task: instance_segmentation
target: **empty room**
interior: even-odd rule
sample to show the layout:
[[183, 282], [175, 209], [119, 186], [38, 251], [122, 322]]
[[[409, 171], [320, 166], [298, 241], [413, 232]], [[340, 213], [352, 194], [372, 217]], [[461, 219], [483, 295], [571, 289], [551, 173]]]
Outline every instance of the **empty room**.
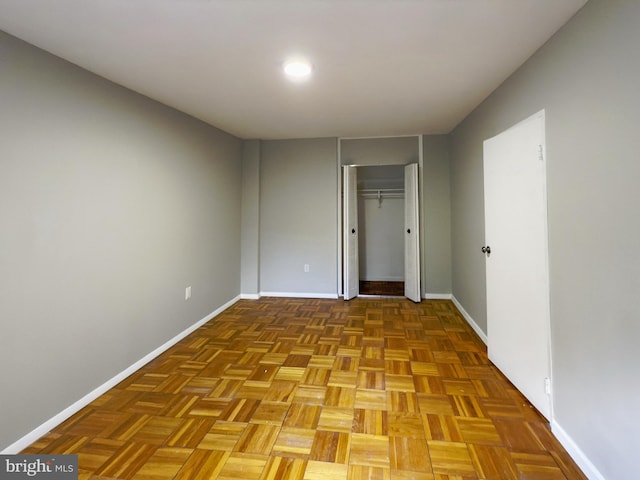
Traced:
[[9, 479], [32, 461], [69, 462], [69, 479], [377, 479], [404, 480], [557, 479], [626, 480], [639, 476], [640, 307], [633, 299], [640, 288], [638, 197], [640, 126], [640, 3], [634, 0], [379, 0], [310, 1], [140, 0], [133, 2], [62, 0], [3, 0], [0, 4], [0, 448], [0, 472]]

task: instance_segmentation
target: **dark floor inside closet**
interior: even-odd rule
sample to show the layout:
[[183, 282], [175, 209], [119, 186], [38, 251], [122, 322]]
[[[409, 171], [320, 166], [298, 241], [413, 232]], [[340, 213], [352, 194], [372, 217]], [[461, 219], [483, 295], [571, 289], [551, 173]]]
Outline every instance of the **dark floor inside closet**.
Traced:
[[404, 296], [404, 282], [400, 281], [360, 281], [360, 295], [400, 296]]

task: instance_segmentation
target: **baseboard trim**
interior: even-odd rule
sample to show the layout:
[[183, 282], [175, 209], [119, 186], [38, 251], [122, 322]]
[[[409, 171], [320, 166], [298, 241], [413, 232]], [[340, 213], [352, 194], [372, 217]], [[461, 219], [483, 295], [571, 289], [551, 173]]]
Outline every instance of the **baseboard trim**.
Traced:
[[34, 442], [83, 408], [136, 371], [203, 325], [238, 301], [242, 297], [239, 295], [229, 301], [169, 340], [142, 358], [84, 396], [18, 440], [1, 451], [0, 454], [15, 454], [23, 450]]
[[576, 443], [564, 429], [558, 424], [556, 420], [551, 420], [551, 428], [552, 432], [569, 454], [589, 480], [606, 480], [604, 476], [602, 475]]
[[315, 293], [293, 292], [260, 292], [260, 297], [271, 297], [294, 298], [301, 298], [324, 299], [337, 299], [339, 294], [333, 293]]
[[399, 277], [392, 276], [388, 277], [363, 278], [358, 279], [361, 281], [384, 282], [404, 282], [404, 277]]
[[488, 338], [486, 334], [482, 330], [471, 316], [466, 311], [453, 294], [450, 298], [456, 307], [458, 309], [465, 319], [476, 333], [485, 344], [488, 345]]
[[239, 299], [256, 300], [260, 299], [260, 294], [241, 294]]
[[425, 293], [422, 298], [426, 300], [451, 300], [452, 298], [452, 294], [432, 293]]

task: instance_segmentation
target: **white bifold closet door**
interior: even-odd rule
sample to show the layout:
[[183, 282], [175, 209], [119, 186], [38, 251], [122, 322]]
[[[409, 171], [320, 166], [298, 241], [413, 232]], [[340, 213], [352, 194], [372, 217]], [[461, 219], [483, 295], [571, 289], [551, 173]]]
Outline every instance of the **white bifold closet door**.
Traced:
[[405, 207], [404, 205], [405, 225], [404, 262], [405, 296], [415, 302], [421, 302], [420, 285], [419, 241], [418, 174], [418, 165], [414, 163], [405, 166]]
[[350, 166], [343, 166], [343, 247], [344, 251], [343, 262], [344, 299], [349, 300], [358, 296], [359, 292], [358, 223], [357, 177], [356, 167]]

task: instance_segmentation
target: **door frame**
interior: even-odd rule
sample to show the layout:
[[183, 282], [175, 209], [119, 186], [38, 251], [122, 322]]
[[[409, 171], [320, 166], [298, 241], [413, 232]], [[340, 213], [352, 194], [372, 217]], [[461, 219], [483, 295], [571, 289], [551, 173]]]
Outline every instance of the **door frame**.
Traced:
[[[336, 292], [338, 297], [344, 297], [343, 282], [343, 203], [342, 194], [343, 180], [342, 169], [343, 165], [342, 161], [341, 142], [345, 140], [377, 139], [386, 138], [416, 137], [418, 143], [418, 191], [419, 241], [419, 251], [420, 289], [421, 298], [424, 298], [423, 290], [425, 283], [424, 246], [425, 233], [424, 235], [425, 222], [424, 218], [423, 197], [424, 185], [422, 172], [424, 167], [423, 156], [423, 135], [390, 135], [386, 136], [362, 137], [337, 137], [337, 157], [336, 162], [337, 174], [336, 178], [337, 212], [337, 231], [336, 240], [337, 244], [336, 259], [337, 270], [336, 287]], [[353, 166], [373, 166], [378, 165], [375, 163], [362, 163], [358, 164], [350, 164]]]

